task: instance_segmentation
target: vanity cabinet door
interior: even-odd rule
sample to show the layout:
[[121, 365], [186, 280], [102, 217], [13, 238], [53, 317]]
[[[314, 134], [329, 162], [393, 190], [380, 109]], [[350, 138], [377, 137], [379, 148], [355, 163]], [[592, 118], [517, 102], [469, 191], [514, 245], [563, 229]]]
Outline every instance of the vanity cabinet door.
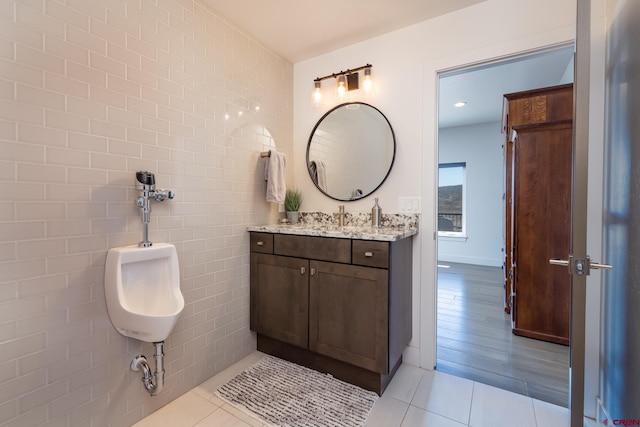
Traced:
[[308, 308], [309, 294], [309, 260], [303, 259], [256, 253], [251, 253], [250, 287], [250, 323], [251, 329], [259, 333], [287, 343], [308, 349], [308, 320], [309, 312]]
[[309, 346], [310, 350], [378, 373], [388, 373], [388, 270], [350, 265], [311, 261], [310, 291]]

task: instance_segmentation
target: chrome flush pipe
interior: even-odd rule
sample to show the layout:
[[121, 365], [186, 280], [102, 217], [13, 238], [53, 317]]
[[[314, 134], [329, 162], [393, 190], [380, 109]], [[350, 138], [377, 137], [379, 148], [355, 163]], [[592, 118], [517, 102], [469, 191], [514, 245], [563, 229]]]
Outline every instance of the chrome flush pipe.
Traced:
[[163, 348], [164, 342], [154, 342], [155, 350], [154, 358], [155, 360], [155, 371], [153, 375], [151, 373], [151, 369], [144, 355], [135, 356], [130, 365], [131, 370], [135, 372], [142, 371], [143, 374], [141, 379], [145, 388], [151, 396], [156, 396], [161, 392], [164, 382], [164, 357]]
[[146, 171], [138, 171], [136, 174], [136, 180], [135, 187], [140, 192], [140, 196], [135, 199], [135, 204], [142, 209], [143, 235], [143, 240], [137, 245], [140, 247], [149, 247], [153, 245], [148, 238], [148, 225], [150, 221], [150, 213], [151, 209], [150, 202], [153, 199], [160, 202], [166, 199], [173, 199], [174, 193], [169, 190], [160, 189], [156, 190], [155, 187], [155, 179], [154, 174]]

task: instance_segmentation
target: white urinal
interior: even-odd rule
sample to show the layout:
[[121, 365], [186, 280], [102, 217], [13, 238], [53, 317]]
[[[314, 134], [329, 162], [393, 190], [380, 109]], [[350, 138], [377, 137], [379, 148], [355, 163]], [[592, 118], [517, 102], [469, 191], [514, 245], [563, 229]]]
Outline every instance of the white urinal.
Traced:
[[149, 342], [160, 342], [165, 340], [173, 329], [184, 306], [184, 299], [180, 289], [179, 265], [175, 246], [167, 243], [155, 243], [150, 247], [132, 246], [113, 248], [108, 251], [105, 268], [105, 293], [108, 311], [112, 323], [121, 335]]

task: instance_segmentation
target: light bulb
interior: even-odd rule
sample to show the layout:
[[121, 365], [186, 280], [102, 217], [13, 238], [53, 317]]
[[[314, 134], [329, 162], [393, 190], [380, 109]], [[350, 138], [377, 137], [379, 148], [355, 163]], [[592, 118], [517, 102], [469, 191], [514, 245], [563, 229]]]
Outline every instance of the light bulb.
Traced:
[[315, 81], [314, 84], [314, 90], [312, 95], [313, 99], [313, 104], [317, 107], [321, 105], [323, 94], [322, 96], [321, 83], [320, 81]]
[[337, 96], [339, 101], [343, 101], [345, 97], [347, 91], [347, 87], [346, 78], [343, 74], [338, 77], [337, 90], [336, 88], [337, 94]]
[[371, 68], [367, 68], [364, 70], [363, 87], [366, 95], [367, 95], [371, 94], [372, 90], [373, 84], [371, 77]]

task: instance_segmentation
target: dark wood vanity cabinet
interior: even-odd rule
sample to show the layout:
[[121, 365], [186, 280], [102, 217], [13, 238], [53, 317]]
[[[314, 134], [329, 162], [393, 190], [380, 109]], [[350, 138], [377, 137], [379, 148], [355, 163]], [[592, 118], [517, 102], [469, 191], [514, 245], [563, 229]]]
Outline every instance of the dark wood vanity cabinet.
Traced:
[[401, 361], [402, 352], [411, 338], [411, 238], [389, 242], [251, 232], [251, 329], [258, 333], [258, 350], [325, 372], [381, 394]]

